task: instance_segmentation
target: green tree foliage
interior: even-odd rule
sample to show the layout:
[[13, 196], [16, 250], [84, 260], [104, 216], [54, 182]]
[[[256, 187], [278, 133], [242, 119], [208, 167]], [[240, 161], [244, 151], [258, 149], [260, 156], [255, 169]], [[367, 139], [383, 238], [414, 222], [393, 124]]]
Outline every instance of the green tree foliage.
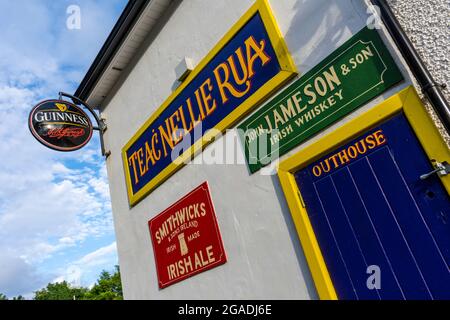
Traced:
[[[20, 296], [14, 297], [13, 296], [12, 300], [17, 301], [22, 300], [26, 300], [23, 296], [19, 295]], [[2, 301], [9, 300], [6, 295], [5, 295], [1, 293], [0, 294], [0, 301]]]
[[116, 266], [116, 271], [112, 274], [106, 271], [102, 272], [98, 281], [93, 287], [85, 296], [85, 300], [123, 300], [122, 283], [121, 285], [120, 271], [118, 266]]
[[116, 266], [114, 274], [107, 271], [103, 271], [95, 285], [90, 290], [86, 288], [75, 288], [71, 286], [66, 282], [52, 284], [48, 284], [46, 288], [39, 291], [35, 292], [34, 300], [123, 300], [122, 286], [121, 284], [120, 271], [118, 266]]
[[61, 283], [48, 284], [47, 287], [39, 291], [35, 292], [34, 300], [78, 300], [82, 299], [89, 290], [85, 288], [73, 288], [65, 281]]

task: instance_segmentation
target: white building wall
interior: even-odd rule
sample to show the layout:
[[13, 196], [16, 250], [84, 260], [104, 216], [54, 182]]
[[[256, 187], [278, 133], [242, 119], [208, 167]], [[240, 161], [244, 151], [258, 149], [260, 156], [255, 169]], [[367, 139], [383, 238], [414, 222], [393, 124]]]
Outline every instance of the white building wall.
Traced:
[[[199, 62], [252, 4], [252, 0], [186, 0], [175, 4], [160, 25], [159, 29], [150, 35], [144, 47], [131, 66], [124, 73], [121, 80], [106, 101], [103, 112], [109, 126], [105, 136], [106, 146], [112, 153], [107, 162], [109, 180], [125, 299], [315, 299], [317, 295], [291, 218], [276, 176], [256, 174], [249, 175], [246, 165], [189, 165], [183, 168], [133, 208], [129, 208], [121, 153], [121, 149], [152, 114], [171, 94], [176, 79], [175, 68], [186, 55]], [[226, 264], [188, 279], [163, 290], [159, 290], [151, 241], [147, 225], [148, 221], [196, 187], [205, 181], [209, 183], [228, 260]], [[307, 72], [357, 32], [364, 27], [367, 20], [365, 1], [339, 0], [269, 0], [277, 21], [300, 73]], [[290, 154], [306, 146], [410, 84], [411, 80], [407, 80], [294, 150]], [[391, 50], [405, 78], [409, 79], [402, 60]], [[204, 152], [211, 151], [216, 145], [212, 144]], [[238, 152], [243, 153], [239, 144]]]

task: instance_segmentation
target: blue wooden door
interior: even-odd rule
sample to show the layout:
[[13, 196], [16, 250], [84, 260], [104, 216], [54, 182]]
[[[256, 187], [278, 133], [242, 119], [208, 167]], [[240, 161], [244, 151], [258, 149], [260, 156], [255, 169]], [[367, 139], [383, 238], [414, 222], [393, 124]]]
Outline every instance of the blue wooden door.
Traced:
[[[295, 177], [319, 245], [339, 299], [450, 299], [450, 199], [439, 178], [435, 175], [423, 181], [419, 176], [434, 170], [403, 113], [399, 115], [372, 129], [348, 144], [334, 151], [296, 173]], [[368, 288], [368, 266], [378, 266], [380, 271], [380, 289]]]

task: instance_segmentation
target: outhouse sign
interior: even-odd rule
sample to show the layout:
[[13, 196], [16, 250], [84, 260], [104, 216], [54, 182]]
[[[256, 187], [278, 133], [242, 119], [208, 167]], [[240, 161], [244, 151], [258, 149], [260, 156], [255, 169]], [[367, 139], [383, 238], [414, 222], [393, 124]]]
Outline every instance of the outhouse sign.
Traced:
[[317, 66], [292, 84], [276, 96], [265, 106], [239, 126], [241, 141], [244, 146], [246, 158], [250, 171], [253, 173], [289, 151], [299, 144], [369, 101], [402, 80], [403, 77], [390, 54], [376, 30], [364, 28]]

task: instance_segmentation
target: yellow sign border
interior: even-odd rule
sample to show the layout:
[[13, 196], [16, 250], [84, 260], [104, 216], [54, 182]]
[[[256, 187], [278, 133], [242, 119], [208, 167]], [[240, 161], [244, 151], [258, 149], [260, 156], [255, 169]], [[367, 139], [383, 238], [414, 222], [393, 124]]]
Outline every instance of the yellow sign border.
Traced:
[[[450, 162], [450, 151], [424, 107], [414, 88], [409, 86], [362, 115], [332, 132], [317, 142], [292, 156], [280, 164], [278, 170], [279, 179], [284, 193], [301, 243], [320, 299], [327, 300], [336, 300], [338, 297], [331, 279], [298, 187], [294, 177], [295, 173], [338, 147], [343, 145], [374, 126], [398, 113], [403, 112], [430, 160], [445, 161]], [[450, 195], [450, 175], [439, 178]]]
[[273, 47], [281, 68], [280, 72], [265, 84], [218, 124], [213, 128], [222, 132], [229, 128], [259, 104], [274, 91], [289, 79], [296, 75], [297, 71], [296, 67], [281, 33], [278, 27], [274, 16], [267, 0], [258, 0], [252, 6], [225, 35], [191, 73], [188, 77], [158, 109], [145, 123], [122, 149], [122, 156], [126, 179], [127, 190], [130, 206], [133, 206], [161, 184], [182, 167], [186, 160], [191, 158], [203, 150], [214, 138], [214, 134], [212, 129], [210, 133], [205, 135], [180, 156], [135, 194], [133, 194], [131, 182], [130, 172], [127, 165], [127, 157], [126, 152], [137, 140], [143, 133], [161, 114], [169, 105], [204, 68], [251, 18], [258, 12], [259, 12]]

